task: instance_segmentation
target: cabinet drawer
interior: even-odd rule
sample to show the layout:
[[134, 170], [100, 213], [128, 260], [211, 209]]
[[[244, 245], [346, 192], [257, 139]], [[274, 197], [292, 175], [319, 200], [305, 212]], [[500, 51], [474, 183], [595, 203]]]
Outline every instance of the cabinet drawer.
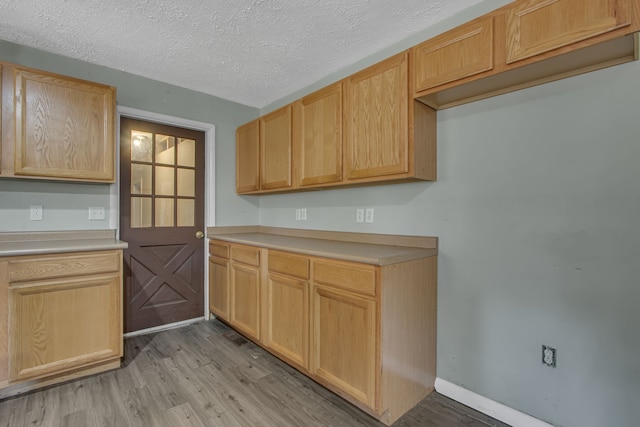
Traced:
[[359, 264], [340, 263], [328, 261], [316, 261], [314, 264], [314, 283], [326, 284], [353, 291], [369, 295], [375, 296], [376, 292], [376, 267]]
[[257, 267], [259, 267], [260, 263], [260, 250], [257, 248], [245, 246], [237, 246], [233, 245], [235, 246], [231, 246], [231, 259], [238, 262]]
[[309, 259], [307, 258], [279, 252], [269, 252], [268, 259], [268, 271], [278, 273], [289, 276], [305, 279], [309, 279]]
[[55, 256], [31, 257], [9, 261], [9, 282], [12, 283], [36, 280], [78, 276], [114, 272], [120, 271], [120, 254], [118, 250], [111, 252], [105, 252], [85, 254], [66, 254]]
[[209, 244], [209, 251], [210, 255], [219, 257], [227, 259], [229, 258], [229, 244], [224, 242], [216, 241], [211, 241]]

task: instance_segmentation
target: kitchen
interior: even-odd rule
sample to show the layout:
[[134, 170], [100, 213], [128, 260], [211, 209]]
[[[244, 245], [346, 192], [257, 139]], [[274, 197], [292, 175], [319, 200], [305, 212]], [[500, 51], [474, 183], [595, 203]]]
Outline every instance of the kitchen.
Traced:
[[[0, 42], [1, 60], [117, 87], [118, 105], [215, 125], [214, 185], [208, 187], [207, 225], [261, 225], [275, 227], [439, 237], [437, 376], [449, 383], [557, 425], [632, 425], [638, 414], [632, 402], [638, 394], [634, 356], [640, 343], [633, 326], [640, 320], [633, 305], [638, 296], [635, 244], [640, 236], [637, 220], [640, 207], [638, 188], [638, 123], [636, 112], [638, 62], [629, 63], [440, 111], [437, 116], [438, 181], [260, 196], [236, 196], [234, 182], [236, 128], [333, 82], [490, 11], [507, 2], [485, 1], [425, 30], [410, 39], [389, 46], [379, 52], [261, 109], [7, 42]], [[117, 228], [118, 214], [115, 190], [110, 186], [5, 180], [0, 183], [0, 226], [4, 232]], [[558, 367], [550, 370], [540, 363], [540, 344], [549, 344], [558, 349]], [[86, 213], [90, 206], [107, 207], [105, 221], [88, 221]], [[356, 223], [356, 209], [375, 208], [374, 223]], [[28, 208], [33, 205], [43, 205], [45, 219], [37, 222], [28, 220]], [[295, 221], [295, 209], [307, 208], [307, 222]]]

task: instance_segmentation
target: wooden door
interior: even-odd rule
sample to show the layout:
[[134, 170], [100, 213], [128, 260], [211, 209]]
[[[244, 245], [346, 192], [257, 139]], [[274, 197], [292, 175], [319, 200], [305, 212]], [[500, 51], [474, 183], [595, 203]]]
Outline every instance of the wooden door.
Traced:
[[107, 274], [32, 282], [28, 282], [10, 287], [10, 374], [10, 381], [38, 378], [57, 373], [68, 371], [109, 359], [118, 358], [121, 354], [122, 332], [121, 327], [121, 282], [119, 272]]
[[289, 105], [260, 118], [260, 188], [263, 190], [271, 190], [291, 187], [292, 183], [292, 106]]
[[231, 262], [230, 324], [248, 336], [257, 340], [260, 340], [260, 272], [259, 268], [234, 262]]
[[229, 301], [230, 275], [229, 260], [213, 256], [209, 256], [209, 310], [218, 317], [226, 321], [229, 321]]
[[345, 158], [346, 178], [351, 180], [409, 173], [408, 107], [409, 101], [407, 52], [405, 52], [381, 62], [350, 77], [345, 80]]
[[376, 301], [372, 299], [322, 286], [315, 286], [313, 297], [313, 340], [312, 373], [321, 378], [372, 409], [376, 410], [377, 354]]
[[126, 118], [122, 118], [121, 123], [120, 238], [128, 243], [129, 247], [124, 251], [125, 331], [130, 332], [199, 317], [204, 313], [203, 289], [204, 285], [204, 197], [205, 193], [204, 176], [204, 133]]
[[259, 122], [257, 119], [237, 128], [236, 134], [236, 191], [238, 194], [254, 192], [260, 190], [260, 174], [259, 129]]
[[337, 182], [342, 181], [342, 83], [340, 82], [303, 98], [297, 105], [300, 112], [299, 116], [295, 123], [300, 127], [299, 158], [298, 162], [299, 176], [299, 186], [306, 186]]
[[413, 50], [415, 60], [414, 65], [415, 91], [418, 92], [484, 72], [493, 69], [493, 15], [465, 24], [416, 46]]
[[630, 21], [626, 8], [626, 0], [524, 0], [516, 3], [506, 11], [506, 27], [507, 63], [511, 63], [605, 33], [629, 25]]

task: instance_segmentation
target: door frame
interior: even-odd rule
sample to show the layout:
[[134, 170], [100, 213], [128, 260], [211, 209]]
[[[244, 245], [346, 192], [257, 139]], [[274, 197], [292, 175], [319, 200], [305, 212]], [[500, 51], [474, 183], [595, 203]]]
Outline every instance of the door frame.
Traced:
[[[122, 116], [152, 122], [204, 132], [205, 136], [205, 199], [204, 228], [215, 226], [215, 124], [201, 122], [118, 105], [117, 107], [116, 128], [117, 139], [116, 144], [116, 182], [111, 186], [110, 197], [110, 221], [109, 228], [115, 229], [119, 239], [120, 208], [119, 204], [120, 196], [120, 120]], [[207, 245], [205, 241], [204, 260], [204, 310], [203, 317], [208, 320], [210, 316], [208, 304], [209, 293], [208, 280], [208, 269], [209, 269]], [[192, 321], [180, 322], [134, 332], [137, 335], [175, 327], [183, 323], [192, 323]]]

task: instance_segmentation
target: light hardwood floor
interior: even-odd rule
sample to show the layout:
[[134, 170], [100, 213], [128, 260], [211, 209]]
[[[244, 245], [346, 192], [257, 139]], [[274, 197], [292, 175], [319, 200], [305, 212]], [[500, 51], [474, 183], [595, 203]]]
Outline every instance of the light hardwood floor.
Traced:
[[[215, 320], [203, 321], [182, 328], [126, 339], [123, 368], [5, 400], [0, 402], [0, 427], [45, 426], [65, 427], [190, 426], [296, 426], [379, 426], [383, 425], [274, 357], [256, 345], [247, 341], [225, 325]], [[393, 426], [432, 426], [503, 427], [508, 426], [434, 392], [398, 421]]]

